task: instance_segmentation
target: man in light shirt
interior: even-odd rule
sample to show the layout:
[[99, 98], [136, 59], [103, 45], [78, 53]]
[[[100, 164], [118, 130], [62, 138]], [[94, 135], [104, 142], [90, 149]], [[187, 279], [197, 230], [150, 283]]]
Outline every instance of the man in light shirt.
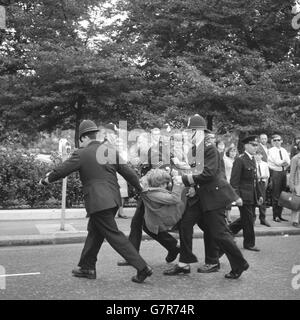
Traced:
[[[268, 151], [269, 153], [268, 146], [268, 137], [265, 133], [261, 133], [259, 137], [259, 144], [257, 152], [262, 154], [262, 161], [266, 163], [268, 166]], [[266, 214], [265, 195], [264, 197], [264, 204], [261, 206], [259, 206], [259, 218], [261, 222], [261, 224], [268, 226], [270, 226], [266, 220]]]
[[272, 188], [272, 198], [273, 216], [273, 220], [277, 222], [288, 221], [282, 217], [282, 212], [283, 208], [278, 205], [278, 200], [281, 192], [285, 190], [287, 186], [287, 170], [290, 164], [290, 158], [288, 153], [285, 148], [281, 148], [282, 140], [280, 135], [272, 135], [272, 141], [273, 147], [269, 149], [268, 159], [268, 163], [270, 171]]
[[259, 215], [260, 223], [268, 227], [271, 227], [269, 223], [266, 220], [266, 213], [265, 215], [266, 210], [266, 206], [265, 202], [266, 196], [266, 191], [270, 174], [269, 170], [268, 163], [262, 160], [264, 156], [263, 150], [259, 149], [258, 149], [255, 156], [256, 163], [257, 169], [257, 175], [258, 183], [261, 193], [263, 197], [264, 201], [259, 207]]

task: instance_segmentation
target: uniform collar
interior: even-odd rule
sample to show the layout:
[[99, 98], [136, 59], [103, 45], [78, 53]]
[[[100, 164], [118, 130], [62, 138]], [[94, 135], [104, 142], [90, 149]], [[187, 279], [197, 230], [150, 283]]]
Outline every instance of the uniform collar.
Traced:
[[253, 157], [250, 153], [249, 154], [246, 150], [245, 153], [249, 158], [249, 159], [253, 160], [254, 159], [254, 155]]

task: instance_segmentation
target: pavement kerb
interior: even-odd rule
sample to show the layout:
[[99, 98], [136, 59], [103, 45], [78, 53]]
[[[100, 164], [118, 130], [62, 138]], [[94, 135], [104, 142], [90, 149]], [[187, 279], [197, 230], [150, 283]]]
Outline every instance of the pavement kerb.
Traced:
[[[37, 235], [15, 236], [0, 236], [0, 247], [15, 246], [45, 245], [69, 244], [74, 243], [83, 243], [86, 238], [87, 232], [82, 232], [78, 233], [59, 234], [41, 235]], [[300, 235], [300, 229], [292, 229], [290, 228], [285, 230], [259, 230], [255, 232], [257, 237], [266, 236], [285, 236]], [[194, 238], [203, 238], [203, 234], [200, 230], [194, 233]], [[142, 240], [152, 241], [153, 239], [147, 234], [142, 234]], [[178, 233], [171, 233], [176, 239], [180, 239]], [[129, 233], [124, 231], [124, 234], [128, 237]], [[242, 237], [241, 233], [235, 237]]]

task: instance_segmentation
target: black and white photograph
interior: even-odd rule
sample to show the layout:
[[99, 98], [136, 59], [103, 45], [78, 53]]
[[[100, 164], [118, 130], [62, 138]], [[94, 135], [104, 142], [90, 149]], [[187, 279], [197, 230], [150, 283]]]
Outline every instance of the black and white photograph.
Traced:
[[200, 317], [203, 301], [264, 300], [300, 300], [300, 0], [0, 0], [0, 300], [95, 300], [104, 302], [98, 314], [113, 318], [168, 317]]

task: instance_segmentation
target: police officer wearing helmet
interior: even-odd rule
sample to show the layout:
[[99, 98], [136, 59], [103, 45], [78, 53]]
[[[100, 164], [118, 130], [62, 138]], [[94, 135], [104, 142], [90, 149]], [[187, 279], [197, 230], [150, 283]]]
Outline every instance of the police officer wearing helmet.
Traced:
[[132, 281], [140, 283], [152, 274], [152, 269], [146, 263], [121, 231], [119, 231], [115, 220], [115, 215], [121, 203], [121, 198], [117, 179], [116, 172], [120, 173], [123, 177], [139, 191], [141, 191], [141, 187], [137, 176], [134, 171], [125, 164], [120, 161], [102, 163], [99, 158], [99, 153], [105, 146], [105, 141], [101, 142], [96, 139], [98, 128], [94, 122], [90, 120], [83, 120], [79, 127], [79, 138], [82, 147], [74, 152], [69, 159], [64, 162], [39, 182], [45, 185], [65, 177], [75, 171], [79, 172], [83, 188], [85, 207], [89, 218], [88, 227], [88, 233], [78, 266], [80, 266], [72, 271], [74, 276], [92, 279], [96, 279], [96, 267], [97, 255], [100, 249], [104, 239], [137, 270], [137, 275], [132, 277]]
[[[190, 272], [189, 263], [197, 262], [197, 258], [192, 252], [193, 228], [197, 222], [204, 233], [205, 256], [206, 264], [203, 268], [199, 268], [198, 272], [203, 273], [216, 272], [219, 268], [219, 249], [226, 254], [232, 269], [225, 277], [231, 279], [237, 279], [249, 266], [247, 262], [243, 257], [241, 252], [236, 245], [226, 223], [225, 216], [225, 208], [234, 201], [239, 201], [239, 197], [224, 178], [221, 169], [221, 160], [219, 152], [211, 140], [212, 138], [211, 133], [206, 127], [206, 121], [198, 114], [192, 117], [189, 122], [189, 128], [196, 129], [195, 138], [197, 135], [197, 131], [204, 131], [205, 135], [203, 148], [204, 154], [204, 164], [197, 163], [197, 159], [202, 159], [196, 156], [196, 170], [191, 174], [174, 177], [174, 183], [184, 183], [186, 187], [194, 186], [196, 190], [196, 196], [192, 198], [188, 202], [186, 210], [180, 224], [179, 230], [180, 236], [180, 253], [179, 264], [164, 272], [165, 275], [176, 275]], [[195, 151], [201, 150], [201, 142], [196, 143], [194, 147]], [[203, 170], [197, 172], [197, 168], [202, 166]]]

